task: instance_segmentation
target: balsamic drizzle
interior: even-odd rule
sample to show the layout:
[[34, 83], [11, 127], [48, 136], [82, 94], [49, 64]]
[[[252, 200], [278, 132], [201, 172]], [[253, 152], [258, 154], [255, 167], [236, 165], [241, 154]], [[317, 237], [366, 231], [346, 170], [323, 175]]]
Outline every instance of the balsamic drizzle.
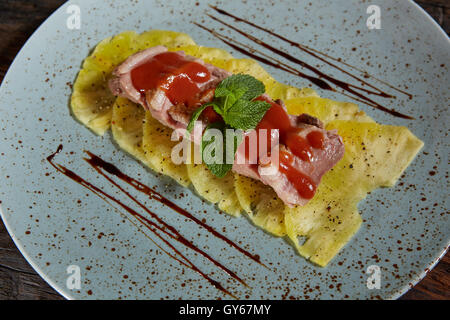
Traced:
[[[338, 92], [343, 95], [362, 103], [375, 107], [376, 106], [363, 100], [356, 97], [350, 95], [342, 91], [338, 91], [333, 88], [327, 83], [321, 79], [307, 75], [289, 65], [258, 50], [250, 46], [231, 38], [226, 36], [206, 27], [195, 22], [192, 22], [197, 26], [209, 32], [226, 44], [228, 45], [237, 51], [242, 53], [256, 60], [284, 71], [291, 74], [304, 78], [310, 81], [323, 89], [329, 90], [334, 92]], [[366, 89], [361, 88], [362, 91]], [[256, 55], [257, 52], [260, 56]], [[248, 51], [244, 49], [246, 47]]]
[[220, 233], [210, 226], [200, 220], [187, 211], [163, 196], [155, 190], [143, 184], [137, 180], [123, 173], [113, 164], [105, 161], [91, 152], [89, 151], [85, 151], [90, 157], [90, 159], [85, 159], [89, 164], [94, 165], [96, 168], [100, 168], [112, 175], [127, 183], [138, 191], [144, 193], [151, 199], [158, 201], [204, 228], [215, 236], [251, 259], [265, 267], [269, 268], [261, 262], [259, 255], [254, 255], [241, 247]]
[[85, 151], [91, 158], [82, 158], [100, 174], [147, 213], [154, 221], [142, 215], [116, 198], [81, 177], [71, 170], [60, 164], [54, 162], [54, 157], [63, 150], [63, 146], [59, 145], [56, 151], [47, 157], [47, 161], [59, 172], [92, 192], [117, 210], [116, 204], [133, 216], [169, 247], [175, 254], [170, 253], [159, 245], [148, 235], [144, 233], [154, 244], [170, 257], [199, 274], [217, 289], [234, 298], [237, 298], [220, 283], [203, 272], [167, 240], [166, 236], [179, 242], [189, 248], [200, 254], [240, 283], [248, 287], [245, 281], [228, 268], [197, 247], [190, 241], [185, 238], [172, 226], [163, 221], [158, 215], [148, 209], [144, 204], [140, 202], [107, 175], [106, 173], [113, 175], [139, 191], [160, 202], [168, 206], [179, 213], [195, 222], [217, 237], [244, 254], [267, 268], [260, 260], [259, 256], [251, 254], [203, 222], [199, 220], [183, 209], [164, 197], [153, 189], [147, 186], [123, 173], [114, 165], [103, 160], [89, 151]]
[[[157, 215], [151, 211], [128, 192], [106, 175], [101, 169], [108, 168], [113, 168], [115, 172], [120, 175], [121, 173], [114, 165], [107, 163], [98, 157], [87, 151], [91, 158], [82, 158], [87, 162], [101, 175], [139, 206], [161, 225], [163, 226], [160, 227], [147, 218], [143, 218], [146, 222], [164, 233], [173, 239], [178, 241], [184, 245], [200, 254], [227, 273], [229, 275], [244, 285], [248, 287], [246, 283], [232, 271], [214, 259], [202, 250], [194, 245], [177, 231], [174, 227], [165, 222]], [[111, 173], [108, 169], [104, 171]], [[169, 233], [166, 229], [167, 229], [171, 232]]]
[[231, 17], [237, 21], [239, 21], [249, 25], [269, 34], [297, 48], [329, 65], [350, 76], [364, 84], [376, 90], [381, 93], [381, 96], [389, 98], [396, 98], [395, 96], [388, 94], [384, 92], [380, 89], [367, 82], [361, 78], [354, 75], [339, 67], [334, 64], [323, 58], [318, 56], [319, 55], [342, 64], [359, 72], [362, 73], [364, 78], [370, 78], [374, 79], [407, 96], [412, 100], [412, 95], [405, 91], [395, 87], [386, 82], [375, 77], [369, 74], [365, 71], [355, 66], [351, 65], [347, 63], [341, 59], [335, 58], [325, 53], [313, 48], [303, 44], [295, 42], [266, 28], [262, 27], [251, 22], [238, 17], [215, 6], [208, 5], [213, 9], [219, 13], [227, 16]]
[[[352, 74], [333, 63], [322, 57], [319, 54], [331, 60], [340, 61], [316, 50], [292, 41], [265, 28], [259, 26], [251, 22], [227, 12], [214, 6], [209, 6], [220, 14], [228, 16], [239, 22], [242, 22], [265, 32], [282, 40], [312, 56], [322, 61], [357, 80], [363, 85], [371, 87], [374, 91], [342, 81], [326, 74], [318, 69], [291, 55], [266, 43], [259, 39], [233, 26], [214, 16], [207, 14], [210, 18], [235, 31], [257, 44], [290, 61], [314, 73], [317, 77], [306, 76], [298, 70], [288, 67], [283, 63], [275, 58], [268, 59], [255, 55], [254, 52], [261, 54], [261, 52], [246, 45], [242, 46], [242, 44], [213, 30], [194, 22], [198, 26], [209, 32], [216, 37], [236, 50], [244, 54], [264, 63], [304, 78], [318, 86], [319, 88], [336, 92], [326, 81], [331, 83], [344, 90], [343, 94], [358, 101], [397, 117], [408, 119], [414, 119], [413, 117], [399, 112], [393, 109], [388, 109], [377, 102], [365, 96], [356, 90], [362, 91], [368, 94], [376, 95], [385, 98], [395, 98], [395, 96], [391, 95], [372, 85], [358, 76]], [[407, 95], [412, 98], [410, 94], [396, 88], [393, 88], [397, 91]], [[371, 77], [366, 72], [364, 77]], [[350, 66], [354, 69], [359, 70], [356, 67]], [[375, 79], [386, 84], [385, 82]], [[271, 62], [276, 60], [276, 63]]]
[[[250, 57], [263, 63], [277, 68], [287, 72], [301, 77], [306, 79], [315, 84], [319, 87], [326, 90], [337, 91], [328, 84], [328, 83], [323, 80], [319, 78], [307, 75], [296, 69], [274, 58], [267, 55], [260, 51], [231, 38], [216, 32], [215, 31], [204, 26], [194, 22], [194, 24], [203, 29], [209, 32], [222, 41], [236, 50]], [[265, 58], [259, 56], [254, 54], [254, 51], [261, 55], [265, 57]], [[242, 48], [242, 47], [247, 48], [248, 51]]]

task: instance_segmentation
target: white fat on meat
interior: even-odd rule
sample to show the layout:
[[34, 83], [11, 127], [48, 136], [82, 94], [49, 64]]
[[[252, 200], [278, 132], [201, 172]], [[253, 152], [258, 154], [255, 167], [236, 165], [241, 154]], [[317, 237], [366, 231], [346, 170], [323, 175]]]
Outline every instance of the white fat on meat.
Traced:
[[[132, 101], [141, 105], [151, 112], [152, 116], [163, 124], [173, 129], [185, 129], [189, 121], [189, 117], [186, 116], [186, 112], [178, 108], [174, 108], [174, 104], [170, 100], [162, 89], [158, 88], [146, 92], [145, 96], [140, 93], [133, 85], [131, 77], [131, 71], [135, 68], [147, 62], [155, 56], [168, 51], [167, 47], [161, 46], [155, 46], [139, 52], [129, 57], [113, 71], [113, 77], [109, 82], [110, 91], [115, 95], [126, 97]], [[201, 92], [202, 102], [207, 102], [211, 101], [213, 97], [210, 93], [209, 89], [214, 88], [225, 78], [231, 75], [229, 72], [206, 63], [200, 59], [187, 55], [182, 51], [175, 52], [184, 58], [200, 64], [206, 67], [211, 76], [209, 80], [205, 82], [197, 84]], [[191, 110], [190, 114], [195, 111]]]

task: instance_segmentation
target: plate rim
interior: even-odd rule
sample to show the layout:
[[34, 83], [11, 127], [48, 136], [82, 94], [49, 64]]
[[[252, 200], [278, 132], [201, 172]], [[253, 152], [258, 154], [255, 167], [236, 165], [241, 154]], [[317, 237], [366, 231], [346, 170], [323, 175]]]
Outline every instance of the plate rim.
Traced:
[[[13, 241], [14, 244], [26, 261], [41, 278], [59, 294], [64, 298], [68, 300], [74, 300], [75, 298], [70, 295], [63, 286], [60, 286], [42, 271], [33, 258], [29, 256], [21, 241], [16, 237], [4, 214], [1, 203], [0, 204], [0, 215], [6, 230]], [[408, 283], [406, 283], [401, 287], [399, 287], [390, 294], [385, 297], [388, 300], [395, 300], [401, 297], [415, 286], [428, 275], [447, 253], [450, 248], [450, 239], [448, 239], [446, 246], [440, 253], [438, 257], [436, 257], [431, 261], [426, 270], [423, 270], [413, 278], [409, 278]], [[9, 77], [10, 70], [34, 36], [44, 27], [52, 17], [58, 15], [67, 6], [72, 3], [69, 1], [63, 3], [48, 16], [42, 22], [31, 34], [16, 54], [9, 66], [0, 84], [0, 93], [1, 93], [6, 81]], [[439, 30], [441, 37], [445, 38], [441, 40], [447, 40], [447, 43], [450, 43], [450, 38], [440, 25], [437, 22], [428, 12], [413, 0], [407, 0], [409, 5], [410, 5], [421, 13], [422, 17], [426, 18], [433, 26]]]

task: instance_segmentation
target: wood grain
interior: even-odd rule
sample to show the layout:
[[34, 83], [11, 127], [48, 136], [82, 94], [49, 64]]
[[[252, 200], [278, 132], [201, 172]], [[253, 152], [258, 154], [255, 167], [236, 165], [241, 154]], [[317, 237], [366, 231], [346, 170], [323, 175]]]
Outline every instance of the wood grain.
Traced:
[[[20, 49], [36, 28], [55, 10], [65, 1], [58, 0], [12, 0], [1, 0], [0, 5], [0, 79], [1, 82], [9, 66]], [[15, 246], [0, 219], [0, 300], [25, 299], [43, 299], [54, 300], [64, 299], [40, 277], [26, 261]], [[450, 253], [448, 253], [430, 273], [417, 285], [400, 299], [450, 299]], [[450, 27], [449, 23], [450, 13], [449, 15], [450, 5], [448, 0], [417, 1], [444, 29], [448, 34]]]

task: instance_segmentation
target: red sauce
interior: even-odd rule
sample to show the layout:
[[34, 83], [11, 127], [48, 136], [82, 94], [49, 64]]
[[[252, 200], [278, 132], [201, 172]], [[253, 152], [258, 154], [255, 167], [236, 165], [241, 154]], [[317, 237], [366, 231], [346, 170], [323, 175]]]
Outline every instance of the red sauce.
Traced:
[[185, 104], [188, 106], [194, 106], [199, 103], [197, 97], [200, 92], [198, 85], [209, 80], [211, 75], [205, 66], [187, 59], [178, 53], [172, 52], [166, 52], [154, 56], [145, 63], [138, 66], [131, 71], [131, 77], [134, 87], [143, 94], [147, 91], [158, 88], [162, 89], [173, 104]]
[[212, 123], [216, 122], [223, 121], [223, 119], [219, 114], [214, 111], [213, 107], [209, 106], [211, 107], [204, 108], [206, 109], [202, 112], [202, 117], [204, 117], [208, 123]]
[[[265, 99], [264, 97], [259, 97], [254, 100], [266, 101], [271, 104], [271, 108], [268, 110], [263, 118], [257, 126], [255, 130], [266, 129], [267, 131], [267, 143], [266, 141], [267, 151], [272, 150], [270, 130], [275, 129], [279, 129], [280, 139], [280, 143], [282, 143], [282, 139], [281, 135], [285, 132], [289, 130], [291, 127], [290, 121], [288, 115], [283, 107], [269, 99]], [[250, 137], [246, 135], [245, 140], [245, 153], [246, 159], [251, 159], [250, 150]], [[257, 136], [257, 155], [259, 155], [259, 133]]]
[[308, 162], [313, 159], [313, 148], [323, 149], [324, 145], [324, 139], [323, 134], [319, 131], [313, 131], [307, 135], [307, 140], [298, 134], [302, 129], [292, 125], [289, 117], [285, 109], [280, 105], [269, 99], [263, 97], [259, 97], [255, 99], [271, 103], [271, 107], [267, 112], [255, 130], [264, 129], [270, 130], [273, 129], [278, 129], [280, 137], [279, 138], [280, 143], [285, 145], [293, 154]]
[[307, 135], [307, 139], [309, 143], [313, 148], [322, 149], [324, 148], [324, 137], [321, 131], [312, 131]]
[[[309, 133], [305, 138], [299, 135], [302, 129], [292, 125], [289, 117], [286, 111], [282, 106], [271, 100], [264, 97], [259, 97], [255, 99], [265, 101], [271, 104], [271, 108], [267, 112], [255, 130], [265, 129], [268, 130], [275, 129], [279, 129], [279, 143], [285, 145], [290, 152], [284, 151], [280, 151], [280, 171], [284, 173], [288, 179], [296, 189], [301, 197], [307, 199], [311, 199], [314, 195], [317, 186], [311, 179], [298, 170], [293, 165], [295, 155], [304, 161], [309, 162], [313, 161], [313, 149], [324, 149], [324, 137], [322, 132], [316, 130]], [[246, 158], [250, 159], [249, 146], [249, 139], [246, 142]], [[271, 144], [270, 137], [268, 134], [268, 150], [271, 150]]]
[[303, 129], [289, 130], [289, 131], [285, 133], [284, 142], [285, 144], [292, 153], [297, 156], [304, 161], [311, 162], [313, 159], [312, 145], [309, 143], [309, 139], [307, 140], [297, 134]]
[[301, 197], [307, 199], [311, 199], [314, 195], [317, 187], [315, 183], [307, 176], [302, 173], [292, 166], [293, 160], [292, 155], [284, 151], [280, 151], [280, 171], [284, 173], [289, 181], [295, 188]]

